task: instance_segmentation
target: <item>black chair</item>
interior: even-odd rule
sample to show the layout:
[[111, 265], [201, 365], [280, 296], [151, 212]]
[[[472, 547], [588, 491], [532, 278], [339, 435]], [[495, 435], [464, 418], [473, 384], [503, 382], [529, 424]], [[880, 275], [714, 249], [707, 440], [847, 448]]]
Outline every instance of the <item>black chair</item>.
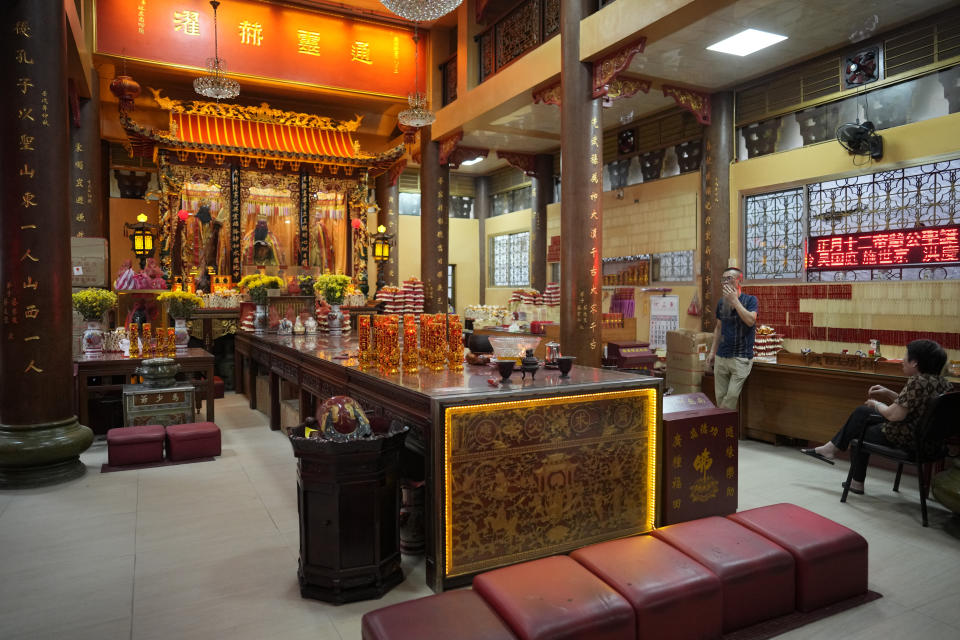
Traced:
[[915, 447], [913, 452], [863, 441], [863, 435], [851, 441], [851, 464], [840, 502], [846, 502], [854, 469], [853, 461], [860, 450], [898, 462], [897, 472], [892, 491], [898, 491], [904, 463], [917, 467], [923, 526], [928, 527], [926, 500], [929, 490], [932, 465], [943, 457], [945, 452], [945, 441], [952, 436], [960, 433], [960, 390], [943, 394], [931, 400], [915, 431]]

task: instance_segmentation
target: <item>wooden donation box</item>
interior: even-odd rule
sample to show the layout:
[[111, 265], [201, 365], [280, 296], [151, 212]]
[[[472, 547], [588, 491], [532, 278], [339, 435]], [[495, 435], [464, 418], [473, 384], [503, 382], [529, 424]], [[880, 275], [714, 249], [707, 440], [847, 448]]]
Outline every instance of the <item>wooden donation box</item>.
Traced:
[[135, 426], [151, 424], [159, 424], [165, 426], [194, 422], [195, 389], [191, 383], [162, 388], [154, 388], [143, 385], [123, 385], [123, 394], [124, 426]]
[[665, 396], [663, 400], [663, 478], [659, 525], [663, 526], [710, 516], [723, 516], [737, 511], [738, 444], [738, 415], [736, 411], [718, 408], [701, 392], [679, 395]]
[[608, 342], [607, 347], [607, 354], [603, 364], [613, 365], [620, 369], [626, 369], [652, 371], [657, 360], [657, 356], [649, 347], [649, 343], [637, 342]]

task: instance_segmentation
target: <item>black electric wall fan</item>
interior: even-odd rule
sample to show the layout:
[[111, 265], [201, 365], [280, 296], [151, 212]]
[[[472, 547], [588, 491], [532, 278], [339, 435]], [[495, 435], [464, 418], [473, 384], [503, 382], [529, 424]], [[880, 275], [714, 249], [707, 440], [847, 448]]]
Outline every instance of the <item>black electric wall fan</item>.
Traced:
[[846, 123], [839, 126], [836, 131], [837, 141], [852, 155], [869, 156], [874, 159], [882, 158], [883, 150], [882, 136], [876, 133], [873, 123], [867, 120], [862, 123], [858, 121], [854, 123]]

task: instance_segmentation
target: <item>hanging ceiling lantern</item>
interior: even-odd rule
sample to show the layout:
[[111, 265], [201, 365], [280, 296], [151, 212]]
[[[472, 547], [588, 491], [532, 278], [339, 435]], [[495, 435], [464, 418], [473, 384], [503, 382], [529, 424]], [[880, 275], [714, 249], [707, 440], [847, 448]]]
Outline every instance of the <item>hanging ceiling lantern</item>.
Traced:
[[408, 95], [408, 100], [409, 108], [400, 112], [397, 117], [400, 125], [410, 127], [417, 129], [432, 124], [436, 119], [435, 114], [427, 108], [426, 96], [418, 91], [418, 73], [419, 67], [418, 63], [419, 51], [418, 40], [419, 42], [418, 32], [416, 26], [415, 27], [413, 38], [415, 49], [415, 79], [414, 92]]
[[193, 85], [196, 92], [203, 96], [217, 100], [236, 98], [240, 92], [240, 83], [226, 77], [226, 61], [219, 57], [218, 52], [217, 19], [217, 9], [220, 4], [218, 0], [211, 0], [209, 4], [213, 7], [214, 19], [214, 34], [215, 40], [214, 57], [206, 60], [207, 75], [195, 78]]
[[131, 76], [125, 75], [119, 75], [112, 80], [109, 86], [111, 93], [117, 97], [119, 102], [118, 108], [121, 113], [126, 113], [135, 109], [134, 101], [141, 91], [141, 87]]
[[410, 127], [419, 128], [430, 125], [437, 119], [433, 112], [426, 108], [426, 97], [419, 91], [409, 95], [408, 100], [409, 108], [398, 113], [398, 121], [403, 125]]
[[391, 12], [401, 17], [414, 22], [433, 21], [451, 12], [461, 4], [463, 0], [379, 0]]

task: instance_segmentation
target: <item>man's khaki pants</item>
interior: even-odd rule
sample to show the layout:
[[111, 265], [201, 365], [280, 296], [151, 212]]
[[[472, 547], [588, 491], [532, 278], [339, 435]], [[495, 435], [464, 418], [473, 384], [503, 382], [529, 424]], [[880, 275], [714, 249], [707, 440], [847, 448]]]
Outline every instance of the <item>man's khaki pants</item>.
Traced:
[[714, 376], [716, 401], [718, 406], [727, 409], [736, 410], [739, 396], [744, 383], [752, 368], [753, 360], [746, 358], [736, 358], [716, 357], [714, 365]]

